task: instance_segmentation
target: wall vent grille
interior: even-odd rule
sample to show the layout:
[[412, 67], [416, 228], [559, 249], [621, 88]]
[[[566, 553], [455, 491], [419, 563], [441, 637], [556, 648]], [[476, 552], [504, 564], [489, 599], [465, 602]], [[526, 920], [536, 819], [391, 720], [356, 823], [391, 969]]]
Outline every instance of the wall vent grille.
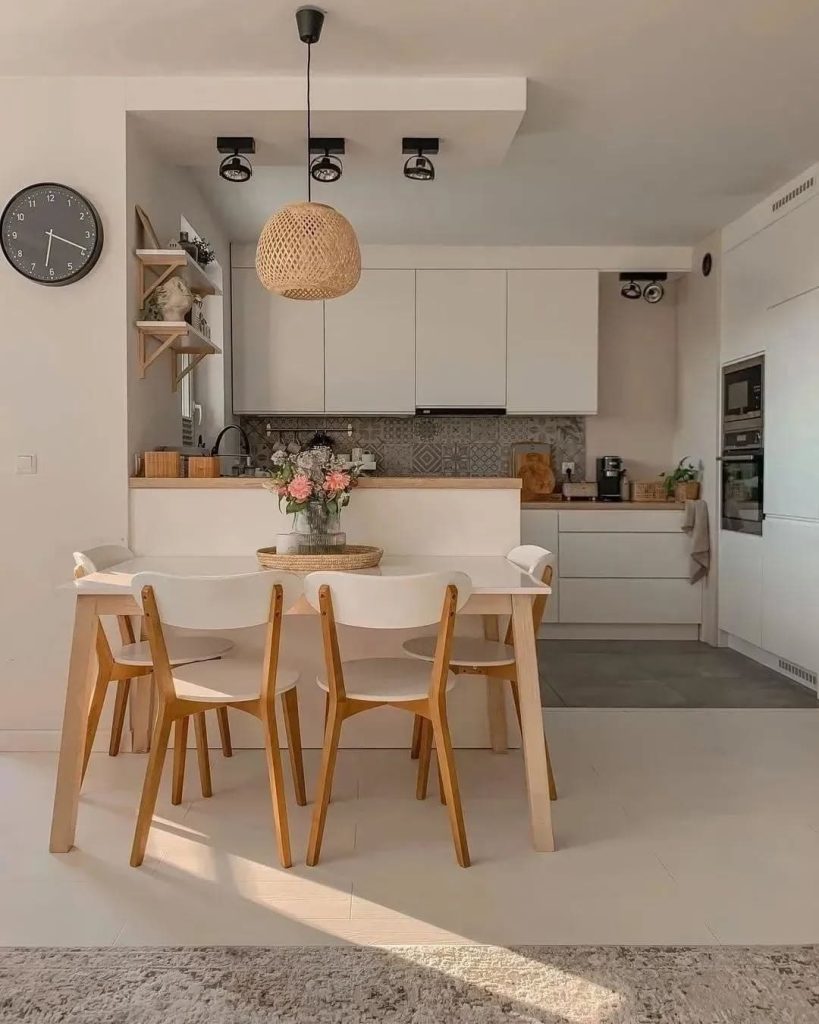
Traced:
[[811, 176], [806, 179], [783, 195], [776, 199], [771, 206], [771, 212], [776, 213], [791, 202], [815, 186], [815, 177]]
[[817, 689], [817, 673], [806, 669], [796, 664], [780, 658], [778, 663], [780, 670], [808, 685], [815, 690]]

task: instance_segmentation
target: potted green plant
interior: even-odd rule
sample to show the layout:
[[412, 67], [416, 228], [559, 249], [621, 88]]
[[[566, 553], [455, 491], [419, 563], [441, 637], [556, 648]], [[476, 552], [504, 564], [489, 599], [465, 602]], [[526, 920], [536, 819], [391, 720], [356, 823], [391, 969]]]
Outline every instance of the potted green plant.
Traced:
[[682, 458], [673, 471], [661, 474], [664, 481], [668, 498], [678, 501], [695, 500], [699, 497], [700, 485], [698, 479], [698, 471], [687, 456]]

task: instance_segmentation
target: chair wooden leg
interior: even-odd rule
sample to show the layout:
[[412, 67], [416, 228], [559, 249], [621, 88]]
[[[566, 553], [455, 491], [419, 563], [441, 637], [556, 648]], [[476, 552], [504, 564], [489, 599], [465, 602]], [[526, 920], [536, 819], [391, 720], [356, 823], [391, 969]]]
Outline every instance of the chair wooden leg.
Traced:
[[332, 786], [338, 746], [343, 718], [343, 709], [337, 704], [331, 701], [325, 732], [318, 786], [308, 846], [306, 863], [310, 866], [315, 866], [318, 862], [320, 854]]
[[189, 716], [184, 716], [175, 722], [172, 788], [171, 804], [179, 806], [182, 802], [186, 761]]
[[200, 712], [193, 715], [197, 749], [197, 754], [202, 797], [208, 798], [212, 796], [212, 788], [205, 712]]
[[298, 697], [297, 690], [293, 688], [282, 694], [282, 702], [285, 726], [288, 744], [293, 782], [297, 804], [304, 807], [307, 803], [300, 728]]
[[81, 779], [81, 784], [84, 779], [106, 696], [110, 679], [108, 675], [108, 670], [106, 666], [100, 665], [92, 694], [88, 712], [86, 728], [84, 754]]
[[434, 734], [439, 770], [446, 801], [457, 859], [461, 867], [471, 866], [454, 758], [446, 715], [433, 708], [432, 727]]
[[109, 756], [115, 757], [119, 754], [127, 707], [128, 698], [130, 689], [130, 679], [119, 680], [117, 685], [109, 747]]
[[413, 728], [411, 747], [411, 759], [419, 759], [422, 732], [424, 720], [420, 715], [414, 715]]
[[417, 715], [415, 720], [421, 722], [418, 741], [418, 765], [416, 789], [416, 800], [425, 800], [427, 795], [433, 733], [430, 721]]
[[160, 705], [152, 737], [147, 769], [140, 804], [130, 860], [131, 867], [138, 867], [143, 863], [147, 842], [157, 798], [171, 729], [172, 722], [164, 705]]
[[[545, 744], [548, 778], [549, 798], [554, 802], [557, 798], [557, 793], [553, 770], [548, 743], [548, 739], [546, 739]], [[522, 735], [522, 729], [520, 703], [518, 684], [516, 680], [510, 680], [512, 692], [518, 724]]]
[[218, 707], [216, 711], [221, 744], [224, 757], [228, 758], [233, 756], [233, 752], [228, 715], [228, 711], [227, 707]]
[[271, 795], [274, 827], [280, 863], [283, 868], [291, 868], [292, 860], [282, 764], [274, 708], [268, 712], [265, 707], [262, 711], [262, 722], [264, 735], [265, 749]]

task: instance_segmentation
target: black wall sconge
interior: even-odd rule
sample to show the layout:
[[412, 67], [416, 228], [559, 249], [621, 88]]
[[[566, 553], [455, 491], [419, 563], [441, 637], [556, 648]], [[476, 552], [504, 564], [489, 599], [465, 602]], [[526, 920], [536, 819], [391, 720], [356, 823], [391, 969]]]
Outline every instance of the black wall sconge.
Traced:
[[[618, 274], [621, 285], [620, 293], [622, 297], [631, 300], [637, 300], [641, 297], [650, 304], [655, 304], [663, 299], [665, 293], [662, 282], [667, 281], [667, 272], [646, 272], [625, 272]], [[647, 282], [644, 286], [638, 282]]]
[[322, 183], [331, 183], [339, 180], [343, 172], [342, 162], [338, 157], [345, 154], [345, 138], [320, 137], [322, 138], [310, 138], [310, 154], [318, 153], [323, 154], [311, 160], [310, 167], [310, 174], [313, 180]]

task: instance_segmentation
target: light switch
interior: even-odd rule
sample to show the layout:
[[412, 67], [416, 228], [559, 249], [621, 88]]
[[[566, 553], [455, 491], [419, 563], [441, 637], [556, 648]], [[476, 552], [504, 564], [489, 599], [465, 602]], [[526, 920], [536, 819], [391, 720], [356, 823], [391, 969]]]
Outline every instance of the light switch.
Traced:
[[37, 456], [33, 454], [19, 455], [16, 458], [16, 474], [30, 475], [37, 473]]

